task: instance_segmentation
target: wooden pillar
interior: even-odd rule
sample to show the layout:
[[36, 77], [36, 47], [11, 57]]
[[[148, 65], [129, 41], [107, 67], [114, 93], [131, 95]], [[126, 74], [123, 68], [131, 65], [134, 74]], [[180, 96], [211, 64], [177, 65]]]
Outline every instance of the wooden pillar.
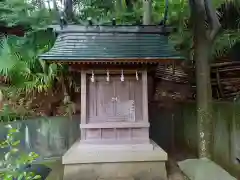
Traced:
[[148, 122], [148, 89], [147, 70], [144, 70], [142, 73], [142, 96], [143, 112], [142, 110], [143, 114], [143, 120], [146, 122]]
[[[81, 122], [80, 120], [81, 124], [86, 124], [87, 118], [86, 116], [87, 112], [86, 105], [87, 107], [86, 100], [86, 73], [83, 69], [81, 72]], [[85, 140], [85, 139], [86, 134], [85, 129], [80, 129], [81, 131], [81, 140]]]

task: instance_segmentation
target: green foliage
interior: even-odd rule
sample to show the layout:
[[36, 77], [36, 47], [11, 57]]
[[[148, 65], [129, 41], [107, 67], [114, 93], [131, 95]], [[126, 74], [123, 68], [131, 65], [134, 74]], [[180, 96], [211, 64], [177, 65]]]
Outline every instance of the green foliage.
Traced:
[[111, 24], [111, 18], [115, 18], [117, 22], [117, 24], [132, 24], [136, 22], [137, 21], [141, 20], [142, 12], [142, 1], [138, 0], [134, 1], [131, 1], [131, 7], [127, 6], [127, 0], [121, 0], [117, 1], [107, 0], [103, 1], [97, 0], [87, 0], [81, 1], [75, 0], [74, 3], [76, 17], [75, 19], [78, 23], [83, 24], [87, 24], [87, 18], [90, 17], [93, 19], [94, 24], [105, 24], [103, 25]]
[[223, 30], [219, 35], [215, 42], [214, 43], [214, 48], [213, 55], [216, 57], [221, 57], [226, 56], [229, 50], [235, 43], [236, 42], [240, 40], [240, 34], [239, 30]]
[[[115, 17], [118, 24], [135, 24], [135, 22], [140, 21], [143, 13], [142, 4], [142, 0], [138, 0], [130, 1], [134, 4], [130, 11], [128, 6], [126, 5], [127, 0], [114, 1], [110, 0], [103, 1], [95, 0], [86, 0], [82, 1], [76, 0], [74, 2], [75, 12], [81, 11], [77, 14], [77, 18], [81, 24], [86, 24], [86, 17], [92, 17], [95, 24], [111, 24], [110, 18]], [[186, 57], [187, 59], [192, 60], [193, 41], [192, 38], [192, 28], [189, 22], [190, 15], [189, 0], [168, 0], [168, 19], [167, 23], [173, 26], [178, 28], [177, 32], [173, 33], [170, 38], [176, 46], [176, 48], [182, 52]], [[239, 34], [238, 30], [232, 30], [224, 29], [217, 38], [215, 43], [213, 49], [212, 53], [213, 57], [220, 57], [226, 54], [226, 52], [230, 49], [234, 42], [238, 40]], [[153, 12], [153, 24], [157, 24], [163, 19], [166, 6], [166, 0], [156, 0], [152, 2]], [[212, 2], [215, 8], [219, 8], [223, 3], [229, 3], [229, 1], [223, 0], [213, 0]], [[238, 9], [240, 4], [238, 0], [234, 0], [230, 2]]]
[[29, 172], [23, 171], [23, 167], [29, 164], [32, 164], [38, 157], [37, 153], [31, 152], [28, 154], [20, 154], [19, 151], [18, 147], [20, 143], [20, 141], [19, 140], [15, 140], [16, 136], [17, 136], [18, 130], [11, 127], [13, 126], [9, 125], [7, 126], [8, 130], [8, 133], [5, 140], [4, 141], [0, 143], [0, 147], [8, 150], [9, 151], [5, 153], [4, 158], [1, 162], [2, 166], [6, 168], [4, 172], [0, 173], [0, 177], [5, 180], [24, 180], [22, 179], [30, 180], [34, 180], [42, 178], [40, 177], [42, 176], [32, 173], [34, 172]]
[[[170, 17], [169, 19], [169, 23], [173, 25], [177, 25], [178, 30], [177, 32], [172, 34], [170, 38], [179, 50], [181, 50], [186, 57], [187, 59], [192, 60], [193, 51], [193, 44], [192, 27], [190, 26], [189, 19], [189, 9], [188, 0], [176, 0], [178, 1], [171, 2], [169, 11], [171, 11]], [[227, 29], [223, 29], [217, 37], [215, 42], [214, 43], [213, 47], [212, 54], [213, 59], [217, 57], [221, 57], [226, 55], [226, 54], [235, 42], [239, 40], [239, 30], [237, 29], [231, 30]], [[223, 3], [228, 3], [228, 1], [224, 0], [213, 0], [212, 2], [215, 8], [219, 8]], [[238, 1], [236, 0], [230, 1], [235, 5], [237, 9], [240, 7]], [[174, 17], [173, 14], [178, 15]]]
[[3, 39], [1, 43], [0, 56], [0, 75], [4, 76], [9, 78], [11, 82], [11, 85], [16, 87], [26, 92], [30, 92], [34, 90], [40, 92], [49, 88], [53, 85], [53, 82], [57, 75], [58, 68], [56, 64], [52, 64], [48, 65], [43, 61], [38, 58], [38, 55], [49, 49], [51, 45], [51, 43], [44, 44], [38, 43], [34, 37], [35, 42], [36, 43], [32, 44], [32, 39], [27, 36], [25, 37], [20, 37], [10, 36], [10, 37]]
[[0, 1], [0, 21], [1, 23], [10, 27], [18, 25], [34, 29], [36, 28], [43, 27], [48, 24], [51, 23], [52, 19], [52, 15], [45, 9], [44, 8], [40, 9], [36, 9], [36, 7], [32, 4], [22, 0], [2, 0], [4, 1]]
[[7, 122], [14, 121], [19, 119], [23, 119], [25, 117], [30, 113], [28, 109], [28, 112], [26, 109], [22, 108], [21, 109], [20, 114], [19, 111], [16, 111], [9, 106], [8, 104], [4, 104], [4, 105], [0, 113], [0, 122]]
[[39, 59], [38, 55], [43, 53], [47, 51], [51, 48], [53, 43], [55, 39], [55, 35], [50, 31], [43, 30], [39, 31], [28, 33], [23, 37], [9, 36], [3, 39], [0, 43], [0, 76], [4, 77], [9, 80], [11, 86], [4, 87], [0, 87], [4, 95], [4, 99], [6, 102], [0, 112], [1, 121], [7, 122], [26, 118], [34, 113], [33, 109], [31, 108], [31, 104], [35, 97], [37, 93], [47, 93], [48, 90], [52, 88], [59, 75], [62, 71], [62, 66], [55, 64], [47, 64], [46, 62]]

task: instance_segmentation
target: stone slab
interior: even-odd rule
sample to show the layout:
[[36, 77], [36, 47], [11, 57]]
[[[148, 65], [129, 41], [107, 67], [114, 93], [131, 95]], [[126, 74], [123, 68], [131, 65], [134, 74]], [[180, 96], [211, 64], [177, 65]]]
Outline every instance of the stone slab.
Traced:
[[[138, 150], [145, 151], [152, 151], [153, 149], [153, 145], [149, 143], [149, 140], [148, 143], [136, 144], [129, 144], [126, 143], [122, 144], [82, 144], [78, 146], [79, 151], [86, 151], [90, 152], [99, 151], [99, 152], [106, 151], [134, 151]], [[79, 142], [82, 143], [82, 141]]]
[[167, 180], [166, 170], [164, 161], [156, 161], [154, 162], [134, 162], [112, 163], [104, 163], [82, 164], [73, 164], [65, 165], [64, 168], [64, 179], [62, 180]]
[[150, 143], [151, 148], [138, 148], [142, 146], [143, 145], [123, 145], [127, 149], [120, 148], [116, 148], [119, 146], [111, 145], [99, 145], [100, 146], [94, 145], [90, 150], [89, 145], [83, 144], [81, 144], [78, 140], [64, 155], [62, 159], [63, 163], [63, 164], [68, 165], [68, 164], [72, 164], [99, 163], [104, 163], [123, 162], [127, 162], [158, 161], [167, 161], [168, 157], [166, 152], [161, 148], [153, 142]]
[[237, 180], [236, 178], [232, 176], [225, 170], [220, 166], [214, 162], [206, 158], [202, 158], [200, 159], [189, 159], [179, 162], [178, 164], [180, 168], [189, 178], [189, 179], [200, 180]]

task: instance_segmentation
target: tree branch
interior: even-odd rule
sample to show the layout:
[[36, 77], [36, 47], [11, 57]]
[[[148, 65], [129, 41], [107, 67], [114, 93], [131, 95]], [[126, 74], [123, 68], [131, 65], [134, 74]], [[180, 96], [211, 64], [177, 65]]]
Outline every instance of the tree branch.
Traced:
[[190, 19], [189, 17], [190, 26], [193, 26], [194, 22], [195, 15], [194, 11], [195, 13], [195, 7], [194, 0], [189, 0], [188, 3], [189, 1], [190, 13]]
[[206, 16], [206, 12], [204, 2], [204, 0], [189, 0], [190, 12], [191, 13], [190, 18], [190, 23], [192, 23], [193, 27], [194, 40], [200, 39], [205, 38], [203, 39], [208, 39], [206, 31], [207, 31], [205, 24]]
[[192, 0], [187, 1], [189, 2], [190, 11], [191, 15], [190, 18], [194, 18], [193, 17], [194, 14], [193, 14], [195, 6], [194, 5], [194, 1]]
[[209, 40], [213, 40], [216, 36], [218, 32], [221, 27], [221, 25], [219, 21], [218, 17], [214, 8], [212, 4], [211, 0], [204, 0], [205, 9], [208, 22], [209, 22], [210, 29], [208, 35]]

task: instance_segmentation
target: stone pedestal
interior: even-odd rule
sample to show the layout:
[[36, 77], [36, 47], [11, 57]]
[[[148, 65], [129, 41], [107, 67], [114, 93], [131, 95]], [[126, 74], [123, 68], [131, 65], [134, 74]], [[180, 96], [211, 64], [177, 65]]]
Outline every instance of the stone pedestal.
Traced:
[[141, 180], [166, 180], [166, 173], [165, 162], [167, 159], [167, 154], [162, 149], [149, 139], [148, 103], [147, 82], [147, 70], [141, 71], [141, 77], [137, 81], [135, 75], [130, 74], [125, 76], [124, 81], [120, 81], [118, 76], [112, 76], [110, 82], [106, 82], [105, 76], [101, 74], [96, 74], [94, 83], [90, 81], [89, 76], [85, 71], [81, 71], [81, 122], [80, 126], [81, 132], [81, 137], [67, 152], [63, 157], [64, 171], [64, 180], [102, 180], [107, 179], [112, 180], [116, 179]]
[[128, 145], [93, 145], [81, 144], [78, 140], [66, 153], [63, 157], [64, 171], [64, 180], [90, 180], [119, 179], [150, 180], [166, 180], [166, 172], [165, 163], [167, 159], [167, 153], [158, 146], [153, 142], [151, 144], [153, 148], [147, 148], [144, 144]]

